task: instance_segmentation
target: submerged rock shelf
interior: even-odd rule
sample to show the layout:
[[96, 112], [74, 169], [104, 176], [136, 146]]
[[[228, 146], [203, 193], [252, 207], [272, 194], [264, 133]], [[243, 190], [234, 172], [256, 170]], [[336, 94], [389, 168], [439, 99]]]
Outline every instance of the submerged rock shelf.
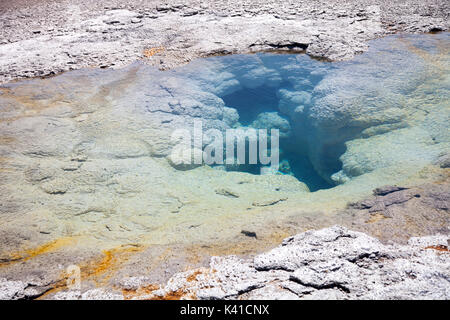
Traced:
[[[390, 184], [410, 186], [447, 179], [450, 148], [449, 122], [450, 118], [450, 34], [395, 36], [371, 41], [369, 50], [351, 61], [334, 63], [314, 60], [305, 55], [273, 54], [234, 55], [196, 60], [185, 66], [164, 72], [139, 63], [117, 70], [78, 70], [47, 79], [35, 79], [0, 86], [0, 217], [2, 237], [0, 260], [9, 264], [27, 259], [24, 249], [68, 238], [78, 240], [78, 250], [104, 249], [125, 244], [150, 245], [206, 244], [213, 247], [233, 239], [244, 230], [257, 231], [259, 241], [274, 243], [272, 223], [277, 220], [276, 228], [288, 230], [289, 219], [308, 213], [311, 220], [320, 219], [368, 196], [375, 188]], [[275, 172], [261, 166], [184, 166], [182, 171], [168, 158], [175, 143], [170, 135], [176, 128], [192, 131], [196, 120], [201, 120], [205, 130], [214, 128], [222, 132], [231, 128], [280, 129], [280, 170]], [[349, 223], [355, 218], [349, 215], [342, 218]]]

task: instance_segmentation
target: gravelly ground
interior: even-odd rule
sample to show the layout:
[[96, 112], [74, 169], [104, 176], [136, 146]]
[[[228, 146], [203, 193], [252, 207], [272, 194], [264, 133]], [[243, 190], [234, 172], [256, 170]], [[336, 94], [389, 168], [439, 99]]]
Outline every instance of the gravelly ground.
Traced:
[[336, 60], [347, 59], [367, 49], [367, 40], [397, 32], [413, 33], [448, 30], [450, 6], [448, 0], [429, 1], [414, 0], [400, 1], [369, 1], [365, 0], [339, 1], [271, 1], [249, 0], [245, 1], [183, 0], [175, 2], [169, 1], [130, 1], [126, 0], [102, 1], [63, 0], [59, 1], [31, 1], [21, 0], [0, 2], [0, 83], [28, 77], [45, 76], [83, 67], [121, 67], [141, 58], [161, 69], [167, 69], [199, 57], [217, 54], [240, 53], [265, 50], [281, 50], [304, 51], [314, 56]]

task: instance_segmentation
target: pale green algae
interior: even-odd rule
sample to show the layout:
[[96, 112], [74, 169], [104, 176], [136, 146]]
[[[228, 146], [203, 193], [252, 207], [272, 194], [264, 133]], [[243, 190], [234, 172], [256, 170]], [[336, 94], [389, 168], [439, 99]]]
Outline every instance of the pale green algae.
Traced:
[[[0, 90], [0, 177], [0, 217], [3, 231], [22, 230], [30, 234], [31, 242], [43, 240], [32, 233], [50, 234], [51, 238], [66, 236], [82, 236], [93, 238], [96, 246], [134, 242], [155, 244], [208, 242], [219, 243], [233, 238], [243, 229], [270, 229], [274, 221], [281, 226], [284, 219], [309, 212], [330, 214], [367, 195], [376, 187], [388, 184], [412, 185], [436, 179], [444, 173], [434, 162], [450, 152], [449, 120], [450, 112], [449, 33], [434, 35], [394, 36], [370, 42], [370, 50], [349, 62], [329, 63], [314, 60], [305, 55], [280, 55], [270, 54], [242, 55], [201, 59], [174, 70], [162, 72], [139, 63], [120, 70], [79, 70], [48, 79], [26, 81], [4, 85]], [[172, 168], [166, 158], [171, 149], [170, 133], [177, 128], [191, 129], [194, 120], [202, 119], [205, 128], [225, 129], [246, 126], [261, 128], [275, 127], [284, 130], [282, 159], [289, 163], [293, 174], [265, 175], [243, 172], [229, 172], [205, 166], [182, 171]], [[239, 114], [245, 114], [246, 121], [239, 122]], [[241, 102], [247, 93], [254, 97]]]

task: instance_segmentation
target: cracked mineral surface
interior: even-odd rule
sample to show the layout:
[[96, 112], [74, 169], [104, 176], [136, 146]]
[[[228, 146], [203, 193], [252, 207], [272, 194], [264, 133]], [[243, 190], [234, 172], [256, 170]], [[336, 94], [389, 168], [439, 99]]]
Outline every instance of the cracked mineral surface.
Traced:
[[386, 1], [349, 0], [334, 1], [234, 0], [196, 0], [164, 1], [157, 0], [143, 1], [114, 0], [105, 2], [92, 0], [65, 0], [53, 1], [22, 0], [18, 1], [3, 1], [0, 5], [0, 83], [16, 79], [57, 74], [64, 71], [88, 67], [117, 68], [125, 66], [137, 60], [142, 60], [161, 69], [168, 69], [200, 57], [220, 54], [241, 53], [269, 50], [286, 50], [302, 52], [321, 58], [336, 60], [348, 59], [367, 50], [367, 41], [394, 33], [413, 33], [443, 31], [449, 30], [450, 5], [447, 0], [429, 1], [418, 0]]
[[[300, 1], [151, 1], [133, 2], [122, 0], [109, 1], [107, 6], [98, 1], [28, 1], [0, 2], [0, 263], [0, 299], [266, 299], [374, 299], [449, 299], [449, 151], [450, 83], [448, 1]], [[172, 158], [174, 129], [192, 130], [198, 120], [205, 129], [223, 133], [228, 129], [279, 129], [281, 162], [278, 170], [268, 166], [250, 167], [244, 164], [203, 165], [182, 163], [184, 153]], [[74, 269], [81, 278], [81, 287], [73, 291], [67, 281]], [[205, 151], [207, 140], [187, 156]]]
[[[144, 299], [160, 299], [166, 297], [176, 297], [180, 299], [342, 299], [436, 299], [448, 300], [450, 296], [450, 279], [448, 245], [448, 236], [441, 235], [411, 238], [406, 245], [384, 245], [378, 240], [363, 233], [351, 231], [339, 226], [302, 233], [284, 240], [281, 245], [267, 252], [246, 260], [233, 256], [213, 257], [208, 268], [199, 268], [176, 274], [162, 288], [146, 285], [146, 278], [129, 278], [122, 281], [123, 293], [109, 294], [93, 289], [83, 294], [71, 291], [60, 292], [55, 295], [55, 299]], [[446, 249], [437, 250], [439, 246]]]

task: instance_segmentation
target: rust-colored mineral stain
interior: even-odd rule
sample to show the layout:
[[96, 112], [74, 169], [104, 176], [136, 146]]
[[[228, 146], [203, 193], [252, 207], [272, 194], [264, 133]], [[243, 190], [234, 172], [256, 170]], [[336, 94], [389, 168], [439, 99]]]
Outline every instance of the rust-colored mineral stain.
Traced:
[[[399, 37], [399, 41], [403, 42], [407, 47], [408, 50], [422, 58], [426, 62], [434, 66], [443, 73], [447, 70], [446, 66], [438, 59], [436, 59], [436, 54], [432, 54], [426, 50], [420, 48], [413, 44], [411, 40], [403, 37]], [[436, 42], [436, 47], [438, 51], [438, 56], [445, 56], [449, 54], [450, 50], [450, 46], [446, 43]]]
[[15, 141], [17, 140], [14, 137], [0, 136], [0, 145], [10, 144], [14, 142]]
[[[99, 285], [104, 285], [117, 269], [134, 254], [142, 250], [142, 246], [123, 245], [122, 246], [102, 251], [103, 256], [99, 259], [92, 261], [84, 262], [86, 263], [80, 265], [81, 273], [81, 280], [91, 280], [95, 282]], [[60, 277], [61, 280], [53, 288], [39, 298], [44, 299], [49, 295], [67, 289], [67, 283], [66, 283], [68, 275], [64, 270]], [[159, 288], [156, 284], [154, 287], [141, 288], [138, 290], [122, 290], [125, 298], [131, 299], [134, 296], [143, 295]]]
[[187, 277], [187, 281], [190, 282], [196, 281], [197, 280], [197, 276], [201, 274], [202, 274], [202, 272], [198, 270], [197, 270]]
[[159, 289], [160, 288], [158, 285], [152, 284], [147, 286], [141, 287], [137, 289], [122, 289], [122, 293], [123, 295], [125, 300], [129, 300], [135, 298], [137, 298], [143, 296], [151, 295], [154, 291]]
[[154, 296], [149, 300], [179, 300], [186, 295], [186, 292], [184, 290], [180, 289], [180, 290], [170, 292], [163, 296]]
[[103, 257], [99, 260], [87, 262], [86, 265], [81, 267], [82, 273], [82, 278], [87, 278], [95, 281], [98, 283], [105, 283], [113, 274], [116, 270], [131, 258], [131, 256], [143, 250], [143, 246], [125, 245], [121, 245], [123, 246], [102, 251]]
[[103, 252], [104, 256], [93, 271], [92, 272], [93, 275], [99, 275], [104, 273], [113, 266], [117, 258], [114, 257], [114, 250], [104, 250]]
[[49, 253], [56, 251], [65, 246], [72, 245], [75, 239], [71, 237], [63, 237], [65, 238], [60, 238], [44, 244], [35, 248], [22, 250], [22, 251], [15, 252], [10, 254], [11, 260], [12, 261], [0, 264], [0, 266], [4, 266], [13, 263], [26, 261], [41, 255]]
[[65, 238], [60, 238], [43, 245], [39, 247], [34, 249], [28, 250], [26, 252], [28, 256], [26, 259], [29, 259], [39, 255], [55, 251], [65, 246], [71, 245], [74, 241], [74, 239], [70, 237], [63, 237]]
[[57, 293], [63, 290], [66, 290], [67, 288], [66, 275], [64, 271], [63, 273], [58, 281], [54, 284], [52, 288], [51, 288], [43, 294], [36, 299], [34, 300], [46, 300], [47, 298], [48, 297]]
[[[26, 86], [14, 92], [8, 88], [2, 88], [3, 90], [2, 98], [12, 101], [16, 104], [25, 107], [24, 114], [21, 116], [27, 116], [34, 115], [39, 112], [46, 109], [59, 105], [65, 100], [65, 96], [60, 93], [55, 93], [51, 98], [44, 100], [35, 99], [35, 95], [33, 90], [29, 87]], [[7, 120], [13, 120], [17, 118], [13, 118], [11, 119], [4, 119]]]
[[[145, 286], [138, 289], [121, 289], [125, 300], [137, 299], [138, 300], [179, 300], [188, 294], [182, 288], [176, 291], [172, 291], [162, 296], [153, 295], [153, 291], [160, 289], [159, 285], [150, 284], [152, 285]], [[194, 296], [190, 296], [189, 299], [194, 299]]]
[[424, 248], [427, 249], [432, 249], [442, 252], [450, 252], [449, 248], [447, 247], [449, 246], [441, 245], [431, 245], [433, 246], [428, 246]]
[[375, 223], [379, 221], [383, 220], [387, 218], [386, 216], [380, 213], [376, 213], [376, 214], [371, 215], [369, 219], [368, 218], [367, 223]]
[[166, 49], [163, 47], [154, 47], [152, 48], [148, 48], [144, 49], [144, 50], [143, 54], [145, 58], [149, 58], [155, 55], [156, 54], [160, 53]]

